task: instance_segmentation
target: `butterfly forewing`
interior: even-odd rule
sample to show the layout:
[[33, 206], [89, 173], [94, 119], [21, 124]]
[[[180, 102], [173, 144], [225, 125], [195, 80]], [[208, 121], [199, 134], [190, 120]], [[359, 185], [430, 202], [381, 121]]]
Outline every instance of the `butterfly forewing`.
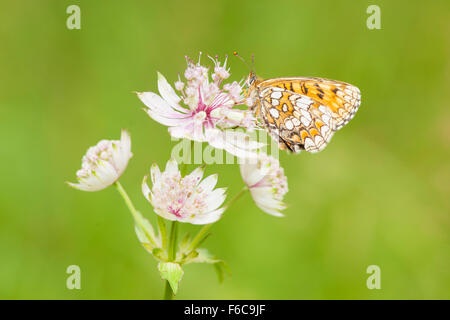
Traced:
[[262, 81], [257, 84], [261, 116], [267, 129], [274, 139], [278, 140], [282, 148], [286, 148], [294, 152], [298, 152], [303, 149], [310, 152], [318, 152], [326, 146], [334, 132], [343, 127], [355, 114], [360, 104], [360, 94], [359, 89], [347, 83], [319, 78], [279, 78]]

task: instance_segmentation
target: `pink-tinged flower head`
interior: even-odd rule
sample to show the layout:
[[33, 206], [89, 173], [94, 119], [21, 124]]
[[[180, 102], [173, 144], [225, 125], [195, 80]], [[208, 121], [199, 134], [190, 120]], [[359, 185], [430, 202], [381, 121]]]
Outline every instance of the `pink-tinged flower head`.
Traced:
[[[184, 73], [185, 81], [179, 79], [174, 83], [179, 94], [171, 87], [163, 75], [158, 72], [158, 88], [160, 95], [150, 92], [142, 92], [137, 95], [146, 106], [145, 110], [151, 118], [160, 123], [169, 127], [169, 133], [175, 138], [185, 138], [201, 142], [207, 142], [216, 148], [223, 149], [239, 157], [256, 157], [255, 151], [263, 145], [249, 140], [247, 135], [237, 134], [230, 134], [234, 128], [239, 127], [249, 130], [253, 130], [256, 124], [254, 116], [249, 110], [242, 110], [234, 107], [244, 102], [241, 84], [235, 82], [224, 84], [223, 81], [229, 77], [229, 70], [226, 66], [226, 61], [222, 65], [217, 59], [212, 59], [214, 63], [214, 72], [211, 77], [209, 69], [200, 64], [200, 58], [198, 63], [194, 63], [191, 59], [187, 58], [187, 68]], [[237, 136], [244, 139], [235, 139]]]
[[241, 174], [245, 183], [249, 189], [253, 199], [258, 207], [267, 213], [276, 216], [284, 216], [280, 211], [286, 208], [286, 206], [282, 201], [284, 196], [288, 190], [287, 180], [282, 167], [280, 167], [279, 161], [274, 158], [263, 153], [261, 153], [255, 161], [248, 161], [241, 164], [240, 167]]
[[151, 170], [151, 180], [153, 185], [151, 190], [147, 184], [147, 176], [143, 179], [142, 189], [143, 193], [146, 198], [153, 206], [156, 213], [165, 219], [191, 223], [192, 224], [208, 224], [217, 221], [221, 216], [225, 209], [220, 207], [223, 203], [226, 197], [225, 188], [214, 189], [217, 182], [217, 174], [209, 176], [202, 181], [204, 168], [200, 167], [196, 169], [187, 176], [182, 177], [175, 159], [170, 159], [167, 164], [165, 171], [161, 172], [159, 168], [156, 164], [152, 165]]
[[121, 136], [121, 140], [101, 140], [97, 145], [90, 147], [82, 159], [82, 168], [76, 172], [78, 182], [77, 184], [71, 183], [67, 183], [71, 186], [80, 190], [87, 191], [97, 191], [105, 188], [117, 181], [124, 171], [127, 166], [129, 160], [132, 156], [131, 149], [131, 142], [130, 137], [127, 131], [122, 130]]

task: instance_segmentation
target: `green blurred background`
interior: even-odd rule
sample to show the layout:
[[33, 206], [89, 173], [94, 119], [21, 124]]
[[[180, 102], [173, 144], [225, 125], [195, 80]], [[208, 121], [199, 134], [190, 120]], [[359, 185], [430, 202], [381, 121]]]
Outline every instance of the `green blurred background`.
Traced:
[[[131, 131], [133, 156], [121, 181], [139, 209], [154, 223], [156, 216], [140, 192], [140, 182], [154, 160], [162, 167], [169, 157], [172, 143], [165, 127], [148, 118], [133, 91], [156, 91], [156, 71], [162, 72], [172, 83], [185, 68], [185, 54], [197, 58], [199, 50], [212, 55], [232, 54], [235, 49], [245, 58], [255, 53], [256, 70], [261, 77], [298, 76], [318, 76], [350, 82], [362, 90], [362, 106], [354, 119], [333, 138], [329, 146], [320, 154], [280, 155], [289, 183], [286, 218], [276, 218], [259, 211], [247, 194], [214, 227], [205, 247], [227, 261], [233, 273], [220, 285], [210, 265], [187, 265], [177, 299], [343, 299], [450, 298], [450, 108], [450, 3], [446, 1], [155, 1], [3, 1], [1, 6], [0, 95], [1, 184], [0, 189], [0, 298], [19, 299], [160, 299], [164, 286], [156, 270], [156, 262], [137, 242], [130, 214], [114, 187], [93, 194], [70, 189], [63, 181], [73, 181], [85, 150], [102, 138], [118, 139], [122, 127]], [[207, 173], [219, 172], [219, 186], [228, 186], [230, 196], [243, 186], [237, 164], [208, 167]], [[66, 290], [66, 268], [73, 263], [82, 267], [82, 290]], [[81, 7], [81, 30], [66, 29], [66, 8], [73, 3]], [[380, 5], [382, 30], [368, 30], [366, 9], [371, 4]], [[368, 265], [381, 266], [381, 290], [367, 290]], [[234, 80], [239, 80], [249, 72], [237, 58], [229, 58]], [[199, 228], [182, 224], [181, 231], [194, 231]]]

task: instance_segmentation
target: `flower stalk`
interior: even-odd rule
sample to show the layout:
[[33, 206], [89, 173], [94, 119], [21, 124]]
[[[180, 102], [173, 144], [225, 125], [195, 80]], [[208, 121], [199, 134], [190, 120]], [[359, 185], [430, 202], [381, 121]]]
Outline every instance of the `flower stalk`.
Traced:
[[171, 288], [170, 284], [168, 280], [165, 281], [165, 286], [163, 299], [166, 300], [172, 300], [173, 298], [173, 292]]
[[196, 249], [203, 241], [202, 241], [205, 235], [211, 227], [214, 224], [208, 224], [203, 226], [191, 242], [187, 250], [190, 253]]
[[[168, 247], [169, 245], [168, 252], [168, 258], [169, 262], [171, 262], [175, 261], [176, 256], [177, 238], [177, 221], [173, 221], [171, 227], [169, 242]], [[174, 293], [170, 285], [170, 283], [167, 279], [165, 286], [164, 296], [164, 300], [172, 300], [174, 295]]]
[[115, 184], [116, 187], [120, 195], [121, 195], [125, 202], [128, 208], [132, 214], [135, 221], [138, 223], [140, 219], [139, 215], [127, 193], [119, 181], [116, 181]]
[[125, 202], [132, 215], [136, 225], [143, 231], [146, 237], [146, 238], [150, 243], [150, 244], [153, 248], [157, 248], [159, 246], [158, 245], [155, 240], [153, 234], [149, 233], [148, 230], [147, 226], [145, 225], [144, 220], [142, 216], [136, 209], [123, 186], [122, 185], [118, 180], [114, 184], [116, 187], [120, 195], [121, 195]]
[[176, 257], [177, 237], [177, 225], [177, 221], [172, 221], [170, 236], [169, 241], [168, 257], [169, 261], [170, 262], [174, 261]]

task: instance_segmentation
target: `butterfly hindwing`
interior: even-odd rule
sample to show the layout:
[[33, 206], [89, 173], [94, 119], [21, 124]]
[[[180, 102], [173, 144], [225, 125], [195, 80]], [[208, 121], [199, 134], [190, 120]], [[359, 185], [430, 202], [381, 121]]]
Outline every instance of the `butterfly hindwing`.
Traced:
[[259, 100], [261, 104], [261, 115], [266, 127], [273, 138], [280, 142], [280, 148], [286, 148], [294, 152], [298, 152], [304, 149], [309, 152], [317, 152], [323, 149], [329, 141], [334, 132], [335, 122], [330, 109], [311, 97], [278, 87], [266, 87], [260, 91]]

